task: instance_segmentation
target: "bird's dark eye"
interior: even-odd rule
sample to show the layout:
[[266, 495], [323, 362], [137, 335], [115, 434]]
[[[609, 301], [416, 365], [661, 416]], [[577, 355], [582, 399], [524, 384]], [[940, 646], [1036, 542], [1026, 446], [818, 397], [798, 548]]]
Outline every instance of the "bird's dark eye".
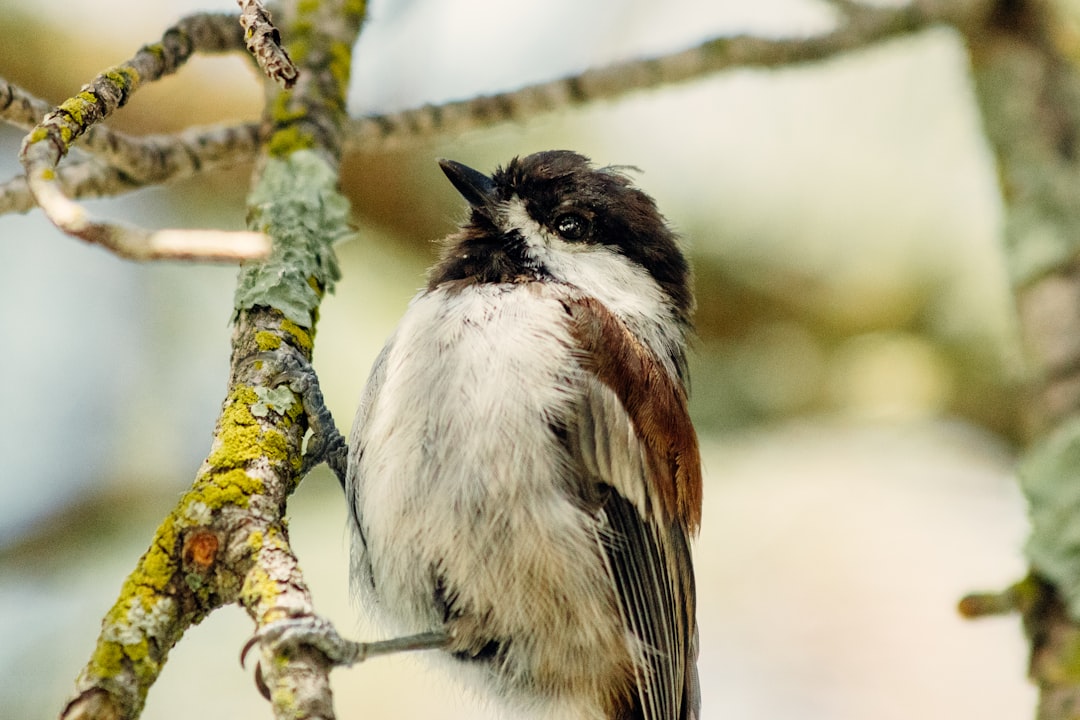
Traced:
[[576, 213], [564, 213], [555, 218], [553, 225], [556, 232], [563, 238], [567, 240], [578, 240], [585, 236], [589, 229], [589, 221], [581, 215]]

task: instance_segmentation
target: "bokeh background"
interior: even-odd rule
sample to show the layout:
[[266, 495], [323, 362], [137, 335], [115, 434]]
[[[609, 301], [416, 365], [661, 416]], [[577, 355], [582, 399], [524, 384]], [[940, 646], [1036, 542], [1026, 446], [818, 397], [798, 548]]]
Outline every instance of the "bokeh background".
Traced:
[[[1000, 244], [1001, 210], [992, 158], [983, 138], [960, 38], [939, 28], [824, 62], [775, 71], [742, 70], [457, 137], [396, 145], [346, 158], [343, 184], [354, 205], [357, 238], [340, 248], [344, 279], [323, 306], [315, 358], [329, 405], [345, 429], [373, 358], [438, 250], [432, 241], [448, 233], [464, 211], [433, 159], [447, 156], [487, 170], [517, 154], [558, 147], [577, 149], [603, 164], [628, 164], [685, 238], [697, 271], [699, 341], [693, 359], [693, 413], [701, 434], [707, 480], [704, 525], [697, 547], [704, 719], [1026, 718], [1035, 702], [1017, 618], [962, 622], [954, 604], [968, 590], [1002, 587], [1024, 573], [1025, 513], [1012, 476], [1020, 357]], [[156, 526], [188, 485], [206, 452], [225, 387], [234, 268], [124, 262], [62, 235], [35, 213], [0, 218], [0, 627], [0, 718], [46, 719], [58, 713], [95, 641], [98, 623]], [[356, 58], [350, 111], [359, 116], [504, 90], [616, 60], [680, 49], [711, 35], [747, 32], [776, 37], [826, 31], [835, 20], [825, 5], [808, 0], [628, 1], [374, 0]], [[0, 0], [0, 75], [58, 103], [96, 73], [125, 59], [186, 11], [236, 9], [230, 0]], [[237, 657], [252, 628], [240, 609], [226, 607], [192, 630], [174, 651], [146, 706], [145, 719], [267, 717], [269, 711]], [[199, 57], [174, 78], [140, 90], [113, 123], [133, 133], [166, 132], [189, 124], [257, 118], [262, 88], [245, 60]], [[340, 717], [488, 718], [492, 712], [413, 658], [389, 658], [333, 675]], [[345, 508], [335, 482], [321, 469], [303, 484], [290, 506], [291, 534], [321, 610], [347, 632], [370, 636], [347, 597]], [[249, 166], [89, 205], [98, 215], [153, 227], [242, 227]], [[0, 127], [0, 178], [16, 174], [20, 132]]]

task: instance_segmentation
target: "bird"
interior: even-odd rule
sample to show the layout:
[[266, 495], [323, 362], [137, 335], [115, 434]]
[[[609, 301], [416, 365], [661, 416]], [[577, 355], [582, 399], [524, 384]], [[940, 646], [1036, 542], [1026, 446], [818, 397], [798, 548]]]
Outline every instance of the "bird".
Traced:
[[697, 436], [689, 415], [687, 354], [694, 306], [691, 271], [679, 239], [650, 196], [633, 185], [626, 166], [595, 167], [589, 158], [570, 150], [551, 150], [514, 158], [488, 175], [453, 160], [439, 160], [442, 171], [468, 204], [465, 222], [444, 240], [441, 255], [371, 368], [350, 435], [344, 485], [350, 507], [352, 592], [389, 637], [435, 632], [444, 639], [436, 661], [505, 709], [531, 717], [632, 720], [693, 720], [699, 717], [698, 644], [691, 542], [701, 522], [702, 480]]

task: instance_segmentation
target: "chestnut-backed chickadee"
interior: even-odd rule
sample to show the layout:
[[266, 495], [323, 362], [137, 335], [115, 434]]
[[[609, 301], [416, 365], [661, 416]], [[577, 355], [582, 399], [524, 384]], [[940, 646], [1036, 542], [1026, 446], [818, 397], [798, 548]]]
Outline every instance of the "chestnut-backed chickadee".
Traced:
[[400, 636], [442, 630], [448, 639], [439, 656], [510, 706], [554, 718], [697, 719], [699, 711], [694, 582], [689, 541], [700, 522], [701, 478], [697, 439], [687, 411], [686, 345], [693, 302], [688, 263], [651, 197], [632, 186], [618, 168], [593, 168], [585, 157], [568, 151], [549, 151], [514, 160], [489, 177], [454, 161], [441, 161], [442, 170], [471, 206], [469, 218], [446, 242], [445, 251], [373, 366], [350, 437], [346, 491], [351, 507], [353, 587], [386, 631]]

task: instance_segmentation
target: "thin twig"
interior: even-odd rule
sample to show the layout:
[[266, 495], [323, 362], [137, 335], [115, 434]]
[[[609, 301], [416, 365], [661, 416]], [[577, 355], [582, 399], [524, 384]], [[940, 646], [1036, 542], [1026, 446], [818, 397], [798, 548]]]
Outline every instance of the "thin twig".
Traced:
[[291, 88], [295, 82], [298, 74], [297, 68], [282, 45], [280, 34], [273, 22], [270, 14], [259, 0], [236, 0], [241, 9], [239, 22], [244, 30], [247, 48], [267, 76], [282, 84], [285, 88]]
[[84, 209], [65, 195], [55, 169], [75, 140], [126, 102], [141, 83], [158, 79], [175, 71], [195, 52], [219, 52], [237, 49], [242, 42], [242, 32], [232, 16], [203, 14], [186, 18], [165, 33], [161, 42], [141, 48], [132, 59], [99, 75], [77, 95], [50, 112], [25, 139], [20, 156], [26, 171], [28, 186], [36, 201], [53, 223], [68, 234], [107, 248], [120, 256], [138, 260], [162, 259], [219, 260], [231, 261], [265, 256], [270, 250], [269, 239], [256, 232], [231, 233], [209, 230], [170, 230], [152, 231], [94, 220]]

